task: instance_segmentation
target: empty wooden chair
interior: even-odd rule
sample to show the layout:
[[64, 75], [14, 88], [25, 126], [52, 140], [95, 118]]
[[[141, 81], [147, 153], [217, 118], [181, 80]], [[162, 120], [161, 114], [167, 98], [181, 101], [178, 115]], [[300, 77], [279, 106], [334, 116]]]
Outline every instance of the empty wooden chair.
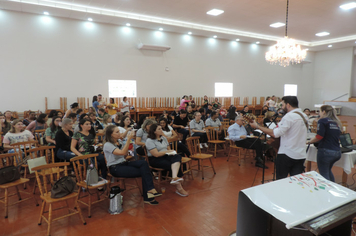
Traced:
[[[17, 180], [9, 183], [2, 184], [0, 185], [0, 189], [1, 189], [5, 190], [4, 197], [0, 197], [0, 202], [4, 204], [5, 206], [5, 218], [8, 218], [8, 206], [10, 206], [26, 200], [28, 200], [32, 198], [35, 200], [34, 196], [27, 192], [19, 190], [19, 185], [25, 184], [30, 180], [25, 178], [21, 178]], [[0, 154], [0, 168], [2, 168], [10, 166], [16, 166], [16, 159], [18, 155], [18, 153], [10, 153], [8, 154]], [[19, 196], [18, 197], [18, 201], [9, 204], [9, 197], [13, 196], [15, 195]], [[20, 193], [29, 194], [30, 196], [31, 197], [26, 198], [22, 198]], [[16, 189], [16, 193], [9, 194], [9, 190], [10, 188], [14, 188]]]
[[[79, 188], [78, 199], [77, 197], [78, 202], [88, 207], [88, 218], [91, 218], [91, 209], [92, 205], [103, 201], [107, 199], [108, 194], [104, 195], [100, 200], [101, 195], [99, 193], [98, 188], [103, 187], [107, 188], [106, 189], [107, 194], [109, 189], [110, 184], [110, 180], [106, 180], [106, 182], [93, 186], [87, 185], [86, 181], [88, 165], [93, 165], [98, 171], [96, 158], [99, 154], [90, 154], [86, 155], [75, 157], [70, 160], [73, 164], [74, 170], [77, 180], [77, 184]], [[84, 188], [88, 194], [81, 196], [82, 191], [80, 189]], [[93, 194], [97, 196], [97, 200], [92, 202], [92, 198]], [[81, 199], [88, 197], [88, 203]]]
[[[215, 159], [217, 151], [221, 151], [225, 153], [226, 145], [225, 146], [226, 141], [224, 140], [219, 140], [218, 133], [218, 131], [216, 127], [207, 127], [205, 128], [208, 139], [208, 144], [210, 144], [210, 148], [212, 145], [213, 149], [212, 150], [208, 148], [208, 152], [213, 152], [214, 154]], [[223, 149], [217, 150], [218, 148], [217, 144], [219, 144], [223, 145]]]
[[[54, 163], [40, 166], [33, 168], [36, 174], [37, 181], [40, 191], [40, 197], [43, 201], [42, 203], [38, 225], [42, 225], [42, 220], [45, 220], [48, 224], [47, 235], [51, 235], [51, 230], [52, 222], [58, 220], [77, 214], [79, 215], [84, 225], [87, 225], [82, 215], [81, 210], [77, 202], [78, 194], [77, 192], [70, 193], [70, 194], [61, 198], [51, 198], [51, 187], [56, 181], [60, 179], [61, 175], [61, 169], [64, 169], [64, 175], [67, 176], [67, 168], [70, 162], [62, 162], [60, 163]], [[68, 209], [68, 213], [64, 215], [54, 219], [52, 213], [56, 210], [66, 208]], [[74, 200], [74, 208], [70, 208], [68, 204], [68, 200]], [[57, 203], [64, 203], [66, 204], [59, 204], [62, 206], [53, 210], [53, 204], [60, 205]], [[45, 211], [47, 204], [49, 206], [47, 211]], [[44, 215], [48, 213], [48, 218]]]
[[[210, 154], [202, 154], [201, 152], [199, 140], [199, 137], [189, 137], [191, 138], [187, 138], [186, 142], [189, 150], [191, 154], [190, 158], [193, 160], [194, 160], [198, 161], [197, 168], [197, 169], [192, 168], [192, 170], [199, 171], [197, 172], [202, 172], [202, 179], [204, 179], [204, 170], [207, 169], [212, 168], [213, 170], [214, 175], [216, 174], [212, 161], [212, 159], [210, 159], [214, 156]], [[205, 160], [209, 160], [211, 165], [205, 166], [203, 165], [203, 161]]]

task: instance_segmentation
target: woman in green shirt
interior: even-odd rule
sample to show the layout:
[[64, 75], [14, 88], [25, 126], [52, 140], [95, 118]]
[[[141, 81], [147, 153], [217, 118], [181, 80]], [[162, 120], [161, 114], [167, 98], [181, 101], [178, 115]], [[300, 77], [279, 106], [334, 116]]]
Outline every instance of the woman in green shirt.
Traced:
[[54, 145], [56, 144], [55, 139], [56, 134], [59, 129], [60, 129], [59, 125], [63, 118], [56, 116], [54, 117], [53, 118], [49, 128], [46, 129], [45, 134], [46, 140], [49, 146], [50, 145]]

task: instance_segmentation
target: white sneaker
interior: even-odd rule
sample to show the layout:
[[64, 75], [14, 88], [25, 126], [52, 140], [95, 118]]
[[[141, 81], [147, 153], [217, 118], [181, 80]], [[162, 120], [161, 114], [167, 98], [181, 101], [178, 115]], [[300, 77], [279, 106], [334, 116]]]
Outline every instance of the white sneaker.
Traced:
[[203, 147], [201, 143], [200, 145], [200, 149], [203, 149]]
[[208, 147], [207, 143], [204, 143], [204, 145], [207, 149]]

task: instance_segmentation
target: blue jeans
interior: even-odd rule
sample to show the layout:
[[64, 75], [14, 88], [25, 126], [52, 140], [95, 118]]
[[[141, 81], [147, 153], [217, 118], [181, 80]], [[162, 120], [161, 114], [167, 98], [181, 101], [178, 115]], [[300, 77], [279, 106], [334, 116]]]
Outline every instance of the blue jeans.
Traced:
[[145, 201], [149, 201], [153, 200], [147, 197], [147, 192], [153, 189], [154, 189], [153, 181], [151, 172], [149, 166], [147, 162], [143, 160], [138, 160], [136, 161], [126, 162], [120, 165], [120, 164], [110, 166], [109, 169], [111, 174], [116, 177], [122, 177], [129, 178], [142, 177], [142, 183], [143, 197]]
[[70, 151], [62, 150], [60, 147], [57, 152], [57, 157], [62, 160], [65, 160], [70, 161], [70, 159], [76, 156], [76, 154]]
[[317, 163], [319, 171], [320, 174], [325, 178], [333, 182], [335, 182], [334, 176], [331, 170], [334, 163], [338, 161], [341, 157], [341, 151], [337, 151], [323, 148], [319, 148], [317, 154]]

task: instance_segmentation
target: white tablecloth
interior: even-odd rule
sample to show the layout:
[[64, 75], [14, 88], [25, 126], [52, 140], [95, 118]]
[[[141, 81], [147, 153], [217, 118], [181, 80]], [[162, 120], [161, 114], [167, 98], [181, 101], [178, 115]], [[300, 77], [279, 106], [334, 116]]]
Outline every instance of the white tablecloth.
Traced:
[[[334, 164], [334, 166], [340, 167], [344, 169], [344, 171], [346, 174], [350, 174], [352, 171], [352, 169], [356, 163], [356, 152], [354, 149], [352, 152], [344, 153], [342, 154], [341, 159]], [[306, 160], [308, 161], [317, 162], [317, 150], [315, 146], [314, 145], [310, 145], [310, 147], [308, 151]]]

